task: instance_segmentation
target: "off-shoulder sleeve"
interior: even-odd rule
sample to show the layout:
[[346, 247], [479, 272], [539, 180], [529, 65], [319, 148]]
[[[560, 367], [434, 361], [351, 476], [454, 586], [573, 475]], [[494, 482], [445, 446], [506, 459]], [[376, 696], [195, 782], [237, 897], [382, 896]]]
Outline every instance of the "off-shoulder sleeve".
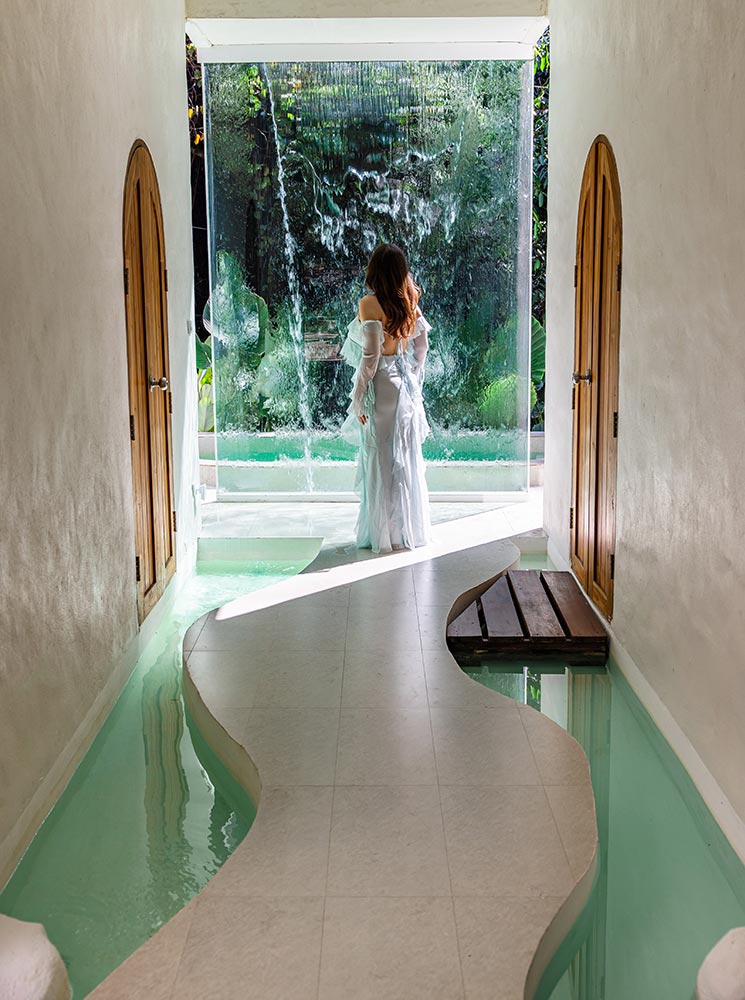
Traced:
[[365, 320], [361, 324], [364, 341], [361, 363], [360, 362], [356, 378], [353, 400], [355, 415], [359, 417], [365, 413], [365, 397], [368, 385], [376, 372], [383, 338], [383, 328], [380, 320]]
[[424, 365], [428, 349], [428, 333], [431, 327], [427, 320], [420, 314], [417, 319], [417, 335], [413, 338], [412, 345], [416, 366], [415, 370], [420, 384], [423, 382], [424, 372]]

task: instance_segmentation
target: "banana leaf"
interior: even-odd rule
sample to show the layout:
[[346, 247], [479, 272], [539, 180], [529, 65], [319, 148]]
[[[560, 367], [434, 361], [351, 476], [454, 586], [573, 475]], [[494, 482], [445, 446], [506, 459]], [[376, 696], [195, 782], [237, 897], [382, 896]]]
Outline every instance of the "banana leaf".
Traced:
[[197, 370], [206, 370], [212, 366], [210, 338], [203, 342], [197, 336], [196, 341], [196, 362]]
[[533, 316], [532, 323], [531, 348], [531, 380], [534, 385], [539, 385], [544, 378], [545, 372], [546, 332], [542, 324]]

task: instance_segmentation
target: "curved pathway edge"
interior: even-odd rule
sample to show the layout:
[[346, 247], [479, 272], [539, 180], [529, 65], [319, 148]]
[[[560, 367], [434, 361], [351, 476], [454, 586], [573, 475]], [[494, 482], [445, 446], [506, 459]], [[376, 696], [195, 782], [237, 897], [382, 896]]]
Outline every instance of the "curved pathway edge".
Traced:
[[310, 592], [242, 614], [223, 608], [196, 621], [184, 641], [184, 697], [207, 742], [258, 803], [258, 815], [247, 836], [203, 891], [90, 995], [97, 1000], [145, 997], [155, 1000], [217, 998], [365, 998], [530, 1000], [546, 965], [589, 897], [596, 863], [597, 835], [588, 761], [579, 745], [551, 720], [472, 681], [459, 668], [444, 643], [447, 618], [519, 559], [519, 551], [505, 538], [413, 562], [369, 563], [376, 575]]

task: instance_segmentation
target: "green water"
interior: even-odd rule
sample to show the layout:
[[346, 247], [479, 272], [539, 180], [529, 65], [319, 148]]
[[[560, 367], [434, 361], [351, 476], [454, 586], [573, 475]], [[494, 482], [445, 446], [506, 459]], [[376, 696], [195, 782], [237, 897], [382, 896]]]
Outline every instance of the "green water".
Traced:
[[[449, 429], [435, 426], [423, 445], [423, 454], [426, 461], [491, 462], [498, 461], [525, 462], [526, 436], [524, 431]], [[216, 435], [219, 461], [268, 462], [280, 462], [284, 460], [302, 460], [305, 455], [305, 435], [297, 431], [282, 431], [273, 433], [220, 432]], [[340, 437], [337, 432], [312, 431], [307, 434], [310, 457], [315, 461], [356, 461], [357, 448]], [[215, 457], [205, 452], [203, 457]]]
[[279, 581], [303, 569], [309, 559], [300, 562], [200, 563], [196, 573], [184, 586], [168, 616], [146, 648], [124, 690], [69, 783], [45, 821], [0, 896], [0, 913], [42, 923], [66, 962], [76, 1000], [80, 1000], [194, 896], [216, 872], [247, 833], [255, 815], [254, 804], [209, 751], [185, 712], [181, 694], [181, 647], [186, 628], [199, 616], [224, 602]]
[[530, 665], [530, 673], [502, 663], [483, 664], [480, 669], [467, 668], [470, 676], [491, 688], [524, 700], [526, 689], [531, 703], [564, 727], [581, 743], [590, 761], [600, 841], [598, 873], [591, 903], [570, 940], [554, 955], [536, 997], [542, 1000], [691, 1000], [697, 971], [708, 950], [729, 928], [745, 924], [745, 871], [680, 763], [612, 661], [608, 672], [590, 673], [562, 665]]

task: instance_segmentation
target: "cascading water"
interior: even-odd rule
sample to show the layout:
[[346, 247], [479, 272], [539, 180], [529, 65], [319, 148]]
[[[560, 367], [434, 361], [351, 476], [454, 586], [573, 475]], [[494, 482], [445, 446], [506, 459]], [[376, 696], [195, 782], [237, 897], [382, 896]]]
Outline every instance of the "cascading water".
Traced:
[[361, 294], [367, 259], [377, 243], [392, 242], [404, 247], [423, 294], [423, 310], [433, 324], [424, 394], [432, 434], [424, 444], [430, 490], [443, 493], [527, 488], [528, 371], [525, 331], [529, 331], [529, 273], [516, 262], [529, 256], [530, 202], [518, 192], [518, 178], [530, 169], [521, 110], [531, 91], [530, 62], [372, 62], [216, 64], [205, 67], [209, 140], [206, 150], [214, 180], [211, 197], [214, 254], [233, 262], [236, 279], [226, 291], [238, 303], [260, 297], [265, 333], [233, 337], [217, 357], [216, 417], [220, 451], [219, 483], [221, 493], [353, 493], [355, 449], [337, 434], [348, 408], [352, 374], [338, 353]]
[[304, 440], [303, 444], [306, 486], [308, 493], [314, 490], [310, 441], [310, 434], [312, 427], [312, 417], [309, 402], [309, 395], [303, 331], [302, 305], [299, 280], [296, 264], [296, 245], [291, 233], [284, 181], [284, 167], [275, 111], [271, 80], [267, 65], [263, 64], [270, 109], [273, 136], [276, 147], [278, 170], [278, 195], [281, 207], [284, 233], [284, 250], [290, 299], [289, 330], [296, 359], [298, 375], [298, 402], [300, 415], [304, 430]]

